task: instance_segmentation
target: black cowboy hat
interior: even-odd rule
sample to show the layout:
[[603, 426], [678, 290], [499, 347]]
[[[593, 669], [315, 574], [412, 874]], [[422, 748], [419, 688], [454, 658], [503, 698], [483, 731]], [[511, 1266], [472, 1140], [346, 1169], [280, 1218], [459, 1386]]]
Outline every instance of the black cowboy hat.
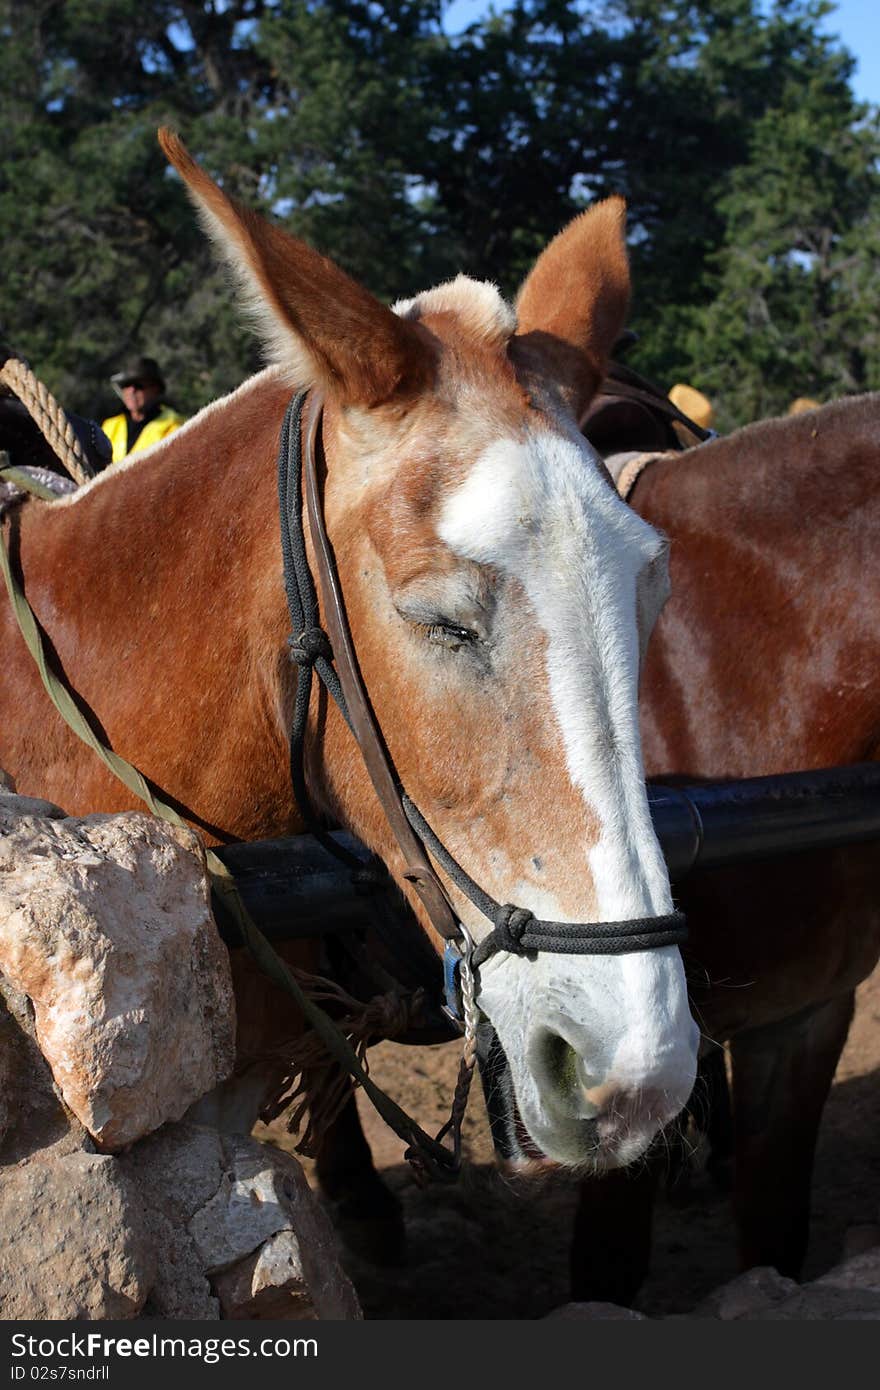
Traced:
[[165, 387], [165, 382], [158, 364], [154, 358], [147, 356], [135, 356], [125, 360], [121, 369], [111, 376], [112, 383], [119, 388], [138, 382], [156, 384], [164, 393]]

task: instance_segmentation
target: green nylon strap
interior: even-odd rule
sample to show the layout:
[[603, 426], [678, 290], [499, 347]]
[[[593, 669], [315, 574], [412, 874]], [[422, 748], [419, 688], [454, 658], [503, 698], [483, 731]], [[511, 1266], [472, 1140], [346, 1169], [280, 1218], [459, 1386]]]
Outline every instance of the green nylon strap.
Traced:
[[[290, 970], [253, 921], [242, 900], [231, 872], [209, 848], [205, 851], [212, 888], [239, 928], [243, 941], [265, 973], [291, 995], [314, 1031], [318, 1034], [328, 1051], [360, 1084], [383, 1119], [398, 1136], [417, 1150], [436, 1176], [454, 1176], [458, 1166], [451, 1151], [431, 1137], [372, 1081], [350, 1043], [329, 1017], [308, 998]], [[141, 772], [99, 740], [67, 688], [48, 666], [40, 628], [13, 571], [4, 539], [0, 531], [0, 564], [10, 599], [23, 638], [36, 663], [50, 700], [73, 731], [94, 750], [109, 769], [158, 817], [178, 826], [190, 828], [178, 812], [155, 794]]]
[[24, 491], [31, 493], [43, 500], [52, 500], [58, 495], [49, 488], [36, 480], [14, 465], [4, 462], [9, 456], [4, 452], [0, 452], [0, 480], [9, 482]]

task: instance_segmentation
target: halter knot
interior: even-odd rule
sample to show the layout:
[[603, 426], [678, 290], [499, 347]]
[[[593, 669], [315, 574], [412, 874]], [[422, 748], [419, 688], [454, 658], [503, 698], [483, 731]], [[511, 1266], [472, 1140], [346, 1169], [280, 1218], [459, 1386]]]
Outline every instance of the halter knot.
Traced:
[[333, 653], [327, 634], [319, 626], [305, 628], [297, 637], [292, 636], [288, 638], [288, 642], [291, 658], [298, 666], [313, 666], [318, 659], [322, 657], [328, 660], [332, 660]]
[[533, 913], [527, 909], [508, 904], [499, 907], [493, 918], [494, 932], [495, 949], [521, 955], [526, 953], [522, 945], [523, 937], [535, 920]]

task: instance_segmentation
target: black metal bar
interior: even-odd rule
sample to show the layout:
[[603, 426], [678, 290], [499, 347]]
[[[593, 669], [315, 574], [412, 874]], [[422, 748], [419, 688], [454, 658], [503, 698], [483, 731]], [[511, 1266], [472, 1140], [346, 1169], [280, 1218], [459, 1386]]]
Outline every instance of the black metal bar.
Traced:
[[739, 780], [685, 784], [649, 783], [648, 794], [653, 822], [673, 881], [680, 881], [695, 868], [709, 868], [810, 850], [820, 850], [880, 838], [880, 761], [861, 764]]
[[[311, 835], [302, 834], [285, 838], [241, 843], [215, 848], [215, 852], [233, 874], [247, 909], [265, 935], [272, 939], [309, 938], [368, 926], [369, 920], [363, 894], [358, 892], [347, 869]], [[334, 831], [333, 838], [342, 846], [367, 861], [368, 854], [360, 842], [344, 831]], [[389, 891], [383, 909], [398, 911], [397, 896]]]
[[[880, 762], [749, 779], [699, 783], [648, 783], [648, 796], [653, 820], [673, 882], [679, 882], [693, 870], [811, 850], [819, 850], [880, 838]], [[279, 938], [306, 937], [371, 926], [373, 919], [346, 871], [311, 836], [237, 844], [215, 850], [235, 875], [247, 907], [266, 935]], [[407, 911], [398, 892], [390, 887], [381, 897], [381, 912], [406, 920]], [[343, 844], [366, 858], [366, 852], [352, 836], [340, 831], [333, 834]]]

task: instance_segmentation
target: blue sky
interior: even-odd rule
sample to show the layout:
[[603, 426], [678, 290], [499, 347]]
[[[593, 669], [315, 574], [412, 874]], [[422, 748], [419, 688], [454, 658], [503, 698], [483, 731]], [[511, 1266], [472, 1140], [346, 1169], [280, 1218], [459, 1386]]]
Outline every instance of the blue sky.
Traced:
[[835, 12], [826, 19], [823, 26], [826, 32], [839, 36], [843, 44], [859, 62], [851, 84], [858, 98], [880, 105], [880, 21], [880, 5], [877, 0], [839, 0]]
[[[853, 78], [853, 89], [859, 99], [880, 105], [880, 0], [838, 0], [835, 10], [824, 22], [822, 27], [827, 33], [838, 36], [843, 44], [857, 60], [858, 65]], [[448, 32], [457, 32], [490, 9], [489, 0], [453, 0], [445, 17], [445, 26]], [[495, 8], [502, 11], [505, 7], [504, 0], [495, 0]]]

